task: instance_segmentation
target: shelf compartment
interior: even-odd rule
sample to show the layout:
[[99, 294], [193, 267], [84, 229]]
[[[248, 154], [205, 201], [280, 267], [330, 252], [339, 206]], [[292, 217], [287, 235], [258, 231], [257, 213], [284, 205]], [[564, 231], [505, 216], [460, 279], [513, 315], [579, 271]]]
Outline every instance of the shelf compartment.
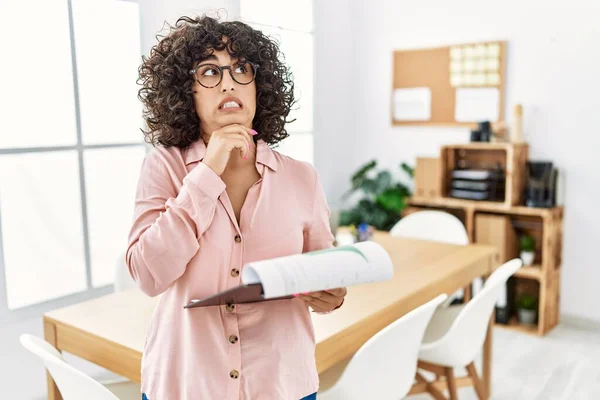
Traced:
[[525, 183], [525, 174], [528, 155], [528, 144], [501, 143], [471, 143], [467, 144], [441, 146], [440, 156], [441, 196], [449, 199], [452, 186], [452, 171], [459, 169], [500, 169], [505, 174], [503, 199], [496, 201], [487, 201], [492, 204], [501, 204], [507, 206], [522, 204], [522, 195]]

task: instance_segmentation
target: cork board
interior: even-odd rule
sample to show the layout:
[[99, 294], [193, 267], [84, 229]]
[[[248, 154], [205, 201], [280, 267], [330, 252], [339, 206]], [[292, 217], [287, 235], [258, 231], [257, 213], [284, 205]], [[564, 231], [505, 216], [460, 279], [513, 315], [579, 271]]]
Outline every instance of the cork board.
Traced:
[[[480, 119], [471, 116], [484, 114], [473, 112], [482, 103], [476, 99], [482, 93], [489, 99], [489, 95], [493, 93], [493, 101], [486, 103], [487, 111], [494, 110], [489, 119], [494, 123], [504, 122], [504, 114], [506, 67], [506, 41], [496, 41], [454, 45], [446, 47], [395, 51], [393, 57], [393, 83], [391, 101], [391, 116], [393, 125], [457, 126], [475, 126]], [[420, 91], [418, 101], [427, 102], [429, 109], [424, 116], [423, 107], [414, 114], [417, 118], [412, 121], [410, 115], [399, 117], [396, 94], [405, 93], [414, 97], [410, 90]], [[465, 95], [476, 95], [470, 99], [470, 105], [465, 102]]]

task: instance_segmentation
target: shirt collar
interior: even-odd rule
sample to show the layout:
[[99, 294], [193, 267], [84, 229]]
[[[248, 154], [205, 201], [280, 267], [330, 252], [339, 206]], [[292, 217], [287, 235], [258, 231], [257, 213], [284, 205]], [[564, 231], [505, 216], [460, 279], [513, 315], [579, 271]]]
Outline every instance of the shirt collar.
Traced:
[[[273, 152], [269, 145], [260, 138], [257, 142], [257, 146], [256, 161], [268, 167], [273, 171], [277, 171], [277, 161]], [[186, 151], [184, 157], [185, 163], [186, 165], [203, 160], [207, 147], [203, 140], [200, 138], [189, 146]]]

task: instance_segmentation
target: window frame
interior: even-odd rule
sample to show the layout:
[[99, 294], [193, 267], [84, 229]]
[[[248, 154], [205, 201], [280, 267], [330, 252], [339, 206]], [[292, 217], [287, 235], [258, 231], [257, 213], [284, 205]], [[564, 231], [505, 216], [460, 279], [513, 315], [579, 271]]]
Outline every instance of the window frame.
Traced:
[[310, 134], [312, 136], [313, 144], [313, 150], [311, 160], [311, 164], [314, 164], [314, 143], [315, 121], [315, 104], [314, 100], [315, 86], [315, 70], [316, 66], [315, 59], [315, 21], [314, 12], [316, 4], [314, 0], [312, 2], [312, 26], [310, 30], [303, 30], [288, 28], [277, 25], [269, 25], [269, 24], [244, 18], [241, 14], [241, 2], [246, 0], [240, 0], [240, 20], [243, 22], [259, 29], [262, 26], [272, 29], [310, 35], [313, 46], [312, 47], [312, 65], [313, 79], [312, 84], [313, 90], [312, 113], [313, 117], [312, 128], [311, 130], [302, 129], [295, 131], [291, 130], [287, 127], [289, 135], [292, 136], [297, 134], [302, 135]]
[[[72, 70], [76, 140], [75, 145], [57, 146], [0, 148], [0, 156], [39, 153], [46, 153], [60, 151], [76, 151], [78, 159], [79, 188], [81, 205], [85, 263], [86, 289], [82, 291], [17, 308], [11, 310], [8, 306], [8, 283], [6, 279], [6, 268], [2, 225], [0, 224], [0, 324], [19, 322], [25, 319], [37, 317], [41, 314], [54, 309], [90, 299], [113, 292], [115, 284], [110, 284], [94, 287], [92, 281], [91, 256], [85, 173], [84, 153], [88, 150], [118, 148], [144, 147], [146, 155], [150, 149], [143, 140], [136, 142], [113, 143], [84, 145], [81, 121], [81, 108], [79, 94], [77, 59], [75, 40], [72, 0], [67, 0], [67, 6]], [[2, 218], [2, 212], [0, 208], [0, 222]], [[137, 1], [127, 0], [136, 3]]]

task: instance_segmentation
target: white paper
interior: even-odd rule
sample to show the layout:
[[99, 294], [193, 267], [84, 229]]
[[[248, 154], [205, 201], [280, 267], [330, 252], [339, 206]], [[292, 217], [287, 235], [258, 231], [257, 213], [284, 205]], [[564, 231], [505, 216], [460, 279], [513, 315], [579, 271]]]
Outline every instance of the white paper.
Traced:
[[497, 57], [499, 57], [500, 53], [500, 48], [499, 44], [490, 44], [488, 47], [488, 56]]
[[455, 60], [457, 59], [461, 59], [463, 56], [463, 52], [462, 48], [458, 47], [454, 47], [450, 49], [450, 51], [451, 59]]
[[454, 87], [461, 86], [463, 83], [464, 82], [462, 74], [452, 74], [451, 77], [451, 85]]
[[472, 122], [487, 121], [496, 122], [499, 118], [499, 110], [500, 94], [498, 88], [457, 88], [456, 93], [455, 118], [456, 122]]
[[486, 50], [484, 45], [483, 44], [479, 44], [474, 47], [474, 56], [478, 57], [482, 57], [485, 56]]
[[401, 121], [427, 121], [431, 119], [431, 90], [426, 87], [421, 87], [419, 88], [405, 88], [395, 89], [393, 95], [394, 109], [394, 120]]
[[282, 257], [250, 263], [244, 266], [242, 273], [242, 284], [262, 283], [264, 298], [269, 298], [292, 295], [298, 293], [318, 291], [392, 279], [393, 273], [393, 264], [388, 254], [382, 246], [372, 241], [366, 241], [321, 251]]

